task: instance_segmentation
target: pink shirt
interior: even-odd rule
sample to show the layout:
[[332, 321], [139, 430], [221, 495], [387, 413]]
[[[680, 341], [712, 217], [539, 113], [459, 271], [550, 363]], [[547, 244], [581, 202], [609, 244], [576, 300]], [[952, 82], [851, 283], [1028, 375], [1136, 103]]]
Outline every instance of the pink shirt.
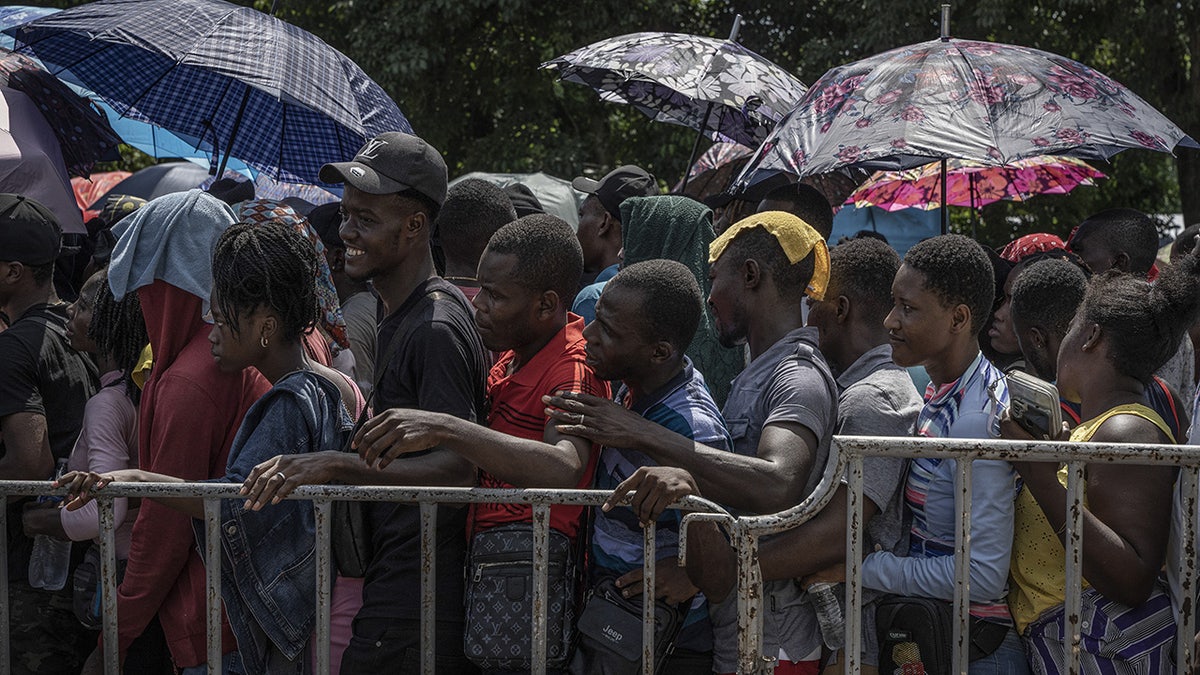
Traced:
[[[137, 424], [137, 409], [127, 395], [120, 371], [109, 371], [100, 378], [101, 388], [86, 404], [81, 430], [68, 461], [68, 470], [102, 473], [138, 467]], [[61, 523], [70, 540], [80, 541], [99, 538], [99, 515], [96, 501], [92, 501], [77, 511], [60, 510]], [[137, 510], [129, 511], [127, 498], [116, 498], [114, 502], [116, 555], [118, 559], [127, 559], [130, 547], [130, 537]]]

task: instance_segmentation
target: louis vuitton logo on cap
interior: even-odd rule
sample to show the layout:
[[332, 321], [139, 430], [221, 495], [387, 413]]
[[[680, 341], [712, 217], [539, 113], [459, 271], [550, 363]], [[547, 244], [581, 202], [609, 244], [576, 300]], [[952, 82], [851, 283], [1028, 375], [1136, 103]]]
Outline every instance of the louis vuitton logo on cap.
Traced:
[[446, 164], [438, 151], [419, 137], [400, 132], [387, 132], [368, 140], [351, 161], [327, 164], [322, 167], [319, 178], [328, 183], [346, 183], [369, 194], [391, 194], [412, 190], [426, 197], [439, 206], [445, 201], [448, 178]]

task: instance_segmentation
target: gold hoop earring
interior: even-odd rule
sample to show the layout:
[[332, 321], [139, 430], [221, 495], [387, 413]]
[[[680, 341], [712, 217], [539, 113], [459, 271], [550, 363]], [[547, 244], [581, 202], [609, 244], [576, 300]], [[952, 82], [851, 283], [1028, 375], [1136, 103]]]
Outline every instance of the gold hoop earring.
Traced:
[[263, 335], [260, 339], [260, 344], [263, 349], [267, 348], [269, 343], [268, 344], [268, 339], [264, 336]]

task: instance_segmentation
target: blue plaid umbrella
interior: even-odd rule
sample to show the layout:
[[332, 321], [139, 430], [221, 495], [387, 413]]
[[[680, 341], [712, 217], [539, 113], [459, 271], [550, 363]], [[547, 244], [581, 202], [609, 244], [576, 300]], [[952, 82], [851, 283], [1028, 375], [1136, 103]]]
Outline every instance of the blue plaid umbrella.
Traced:
[[257, 171], [281, 182], [319, 184], [320, 166], [352, 156], [367, 138], [386, 131], [412, 132], [411, 126], [392, 100], [354, 62], [313, 35], [264, 13], [218, 0], [104, 0], [68, 9], [6, 30], [23, 50], [34, 55], [58, 77], [93, 91], [122, 116], [153, 124], [199, 143], [210, 143], [217, 153], [238, 158]]

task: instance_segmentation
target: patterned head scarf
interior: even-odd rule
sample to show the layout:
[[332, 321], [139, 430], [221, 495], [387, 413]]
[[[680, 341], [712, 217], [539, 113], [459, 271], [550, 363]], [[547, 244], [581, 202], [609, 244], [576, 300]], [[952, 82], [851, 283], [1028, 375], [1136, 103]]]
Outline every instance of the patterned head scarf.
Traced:
[[822, 301], [829, 281], [830, 273], [829, 253], [825, 240], [816, 230], [795, 215], [780, 211], [769, 211], [749, 216], [731, 226], [712, 242], [709, 248], [709, 265], [717, 261], [731, 242], [741, 233], [761, 226], [778, 241], [791, 264], [796, 264], [815, 251], [814, 273], [805, 293], [814, 300]]
[[235, 209], [241, 221], [259, 224], [271, 222], [278, 222], [291, 227], [307, 239], [314, 247], [318, 255], [318, 264], [315, 282], [317, 296], [321, 310], [320, 326], [341, 348], [349, 348], [349, 342], [345, 323], [329, 266], [325, 258], [325, 247], [320, 237], [306, 219], [288, 205], [279, 201], [264, 199], [256, 199], [241, 202], [236, 205]]
[[1046, 233], [1033, 233], [1021, 237], [1005, 245], [999, 254], [1002, 258], [1010, 262], [1015, 263], [1032, 254], [1055, 249], [1066, 249], [1066, 244], [1057, 235]]
[[113, 194], [107, 197], [104, 205], [98, 216], [106, 226], [111, 228], [115, 224], [147, 203], [145, 199], [129, 195]]

